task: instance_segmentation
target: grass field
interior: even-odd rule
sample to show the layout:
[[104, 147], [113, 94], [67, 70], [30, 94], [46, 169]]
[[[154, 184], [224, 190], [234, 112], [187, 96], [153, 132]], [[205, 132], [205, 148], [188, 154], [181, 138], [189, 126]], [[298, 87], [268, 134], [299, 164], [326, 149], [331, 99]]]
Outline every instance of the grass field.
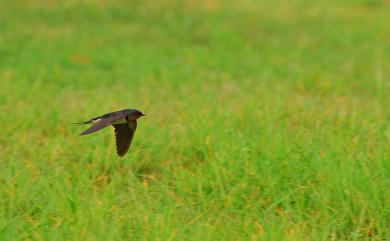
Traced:
[[[270, 0], [219, 1], [215, 0], [175, 1], [44, 0], [12, 1], [0, 0], [0, 240], [249, 240], [390, 240], [390, 2], [386, 0], [292, 1]], [[123, 108], [138, 108], [148, 116], [140, 120], [133, 144], [128, 154], [122, 160], [116, 156], [114, 135], [111, 127], [83, 138], [78, 135], [85, 127], [69, 124]]]

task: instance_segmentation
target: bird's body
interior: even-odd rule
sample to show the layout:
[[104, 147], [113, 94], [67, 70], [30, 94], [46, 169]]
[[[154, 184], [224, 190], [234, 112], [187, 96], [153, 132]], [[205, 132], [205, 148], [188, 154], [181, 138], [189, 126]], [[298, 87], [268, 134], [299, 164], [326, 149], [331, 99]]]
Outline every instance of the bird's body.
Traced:
[[116, 144], [117, 154], [120, 156], [124, 156], [128, 150], [131, 144], [137, 125], [137, 119], [145, 115], [141, 112], [137, 110], [133, 109], [125, 109], [120, 111], [112, 112], [91, 119], [87, 121], [76, 123], [79, 124], [91, 124], [93, 125], [79, 134], [82, 135], [87, 135], [95, 132], [107, 126], [111, 125], [115, 128]]

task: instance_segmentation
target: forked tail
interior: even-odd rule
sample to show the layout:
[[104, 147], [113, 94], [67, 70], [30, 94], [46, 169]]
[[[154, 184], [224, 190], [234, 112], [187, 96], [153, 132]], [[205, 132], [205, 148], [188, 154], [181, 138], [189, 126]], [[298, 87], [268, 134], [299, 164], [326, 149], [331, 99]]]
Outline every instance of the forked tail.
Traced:
[[80, 124], [78, 125], [88, 124], [92, 123], [92, 120], [88, 120], [90, 121], [77, 122], [73, 122], [69, 124]]

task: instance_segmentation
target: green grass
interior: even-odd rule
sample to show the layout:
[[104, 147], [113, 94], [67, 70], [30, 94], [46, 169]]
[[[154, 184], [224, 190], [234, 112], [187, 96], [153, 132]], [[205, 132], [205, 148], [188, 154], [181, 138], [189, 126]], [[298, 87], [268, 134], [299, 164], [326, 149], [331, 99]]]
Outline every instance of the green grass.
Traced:
[[[292, 1], [270, 0], [219, 1], [215, 0], [187, 1], [145, 1], [71, 0], [59, 2], [51, 0], [0, 1], [0, 240], [324, 240], [390, 240], [390, 80], [390, 4], [388, 0]], [[122, 108], [138, 108], [148, 116], [140, 120], [133, 144], [128, 154], [122, 160], [116, 156], [112, 127], [95, 134], [83, 137], [78, 136], [84, 127], [68, 124]]]

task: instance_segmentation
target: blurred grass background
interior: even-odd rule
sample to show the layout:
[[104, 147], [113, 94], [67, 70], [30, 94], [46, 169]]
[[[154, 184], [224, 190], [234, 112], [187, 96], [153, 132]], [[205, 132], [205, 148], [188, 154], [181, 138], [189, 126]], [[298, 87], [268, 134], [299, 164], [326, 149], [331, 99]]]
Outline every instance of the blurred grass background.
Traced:
[[[290, 1], [272, 0], [128, 1], [89, 0], [75, 1], [36, 0], [14, 1], [1, 0], [0, 8], [0, 240], [386, 240], [390, 238], [390, 124], [390, 82], [388, 78], [390, 70], [390, 4], [388, 0]], [[108, 128], [94, 135], [80, 138], [78, 134], [83, 128], [68, 124], [124, 108], [138, 108], [148, 116], [140, 120], [133, 144], [128, 154], [122, 160], [116, 156], [113, 132]]]

